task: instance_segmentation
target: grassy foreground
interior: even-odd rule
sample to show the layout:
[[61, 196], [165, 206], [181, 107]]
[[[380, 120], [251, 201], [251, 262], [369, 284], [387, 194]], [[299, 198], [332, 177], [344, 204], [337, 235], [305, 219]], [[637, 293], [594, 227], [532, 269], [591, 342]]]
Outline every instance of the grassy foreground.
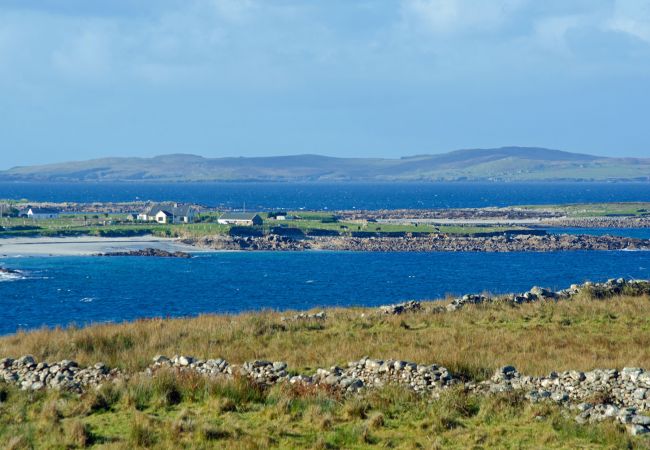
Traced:
[[580, 427], [555, 406], [544, 404], [530, 405], [515, 394], [480, 399], [454, 389], [432, 403], [393, 386], [348, 400], [321, 390], [300, 390], [278, 387], [263, 391], [242, 380], [213, 382], [195, 376], [166, 373], [151, 379], [136, 374], [148, 365], [154, 354], [189, 354], [201, 358], [222, 357], [235, 364], [256, 358], [288, 361], [290, 369], [306, 372], [363, 357], [404, 359], [424, 363], [437, 363], [473, 379], [486, 378], [500, 365], [513, 364], [524, 374], [546, 374], [553, 370], [633, 367], [650, 367], [650, 299], [622, 297], [605, 300], [583, 298], [568, 302], [527, 304], [520, 307], [489, 305], [470, 307], [455, 313], [425, 313], [388, 317], [363, 309], [330, 310], [325, 322], [281, 322], [280, 314], [269, 312], [231, 316], [202, 316], [194, 319], [148, 320], [131, 323], [17, 333], [0, 339], [0, 355], [15, 357], [30, 353], [40, 360], [74, 359], [84, 365], [102, 361], [134, 375], [128, 381], [80, 396], [54, 392], [25, 393], [0, 383], [0, 448], [72, 448], [92, 445], [108, 448], [154, 447], [159, 448], [369, 448], [650, 448], [649, 439], [630, 437], [614, 423]]

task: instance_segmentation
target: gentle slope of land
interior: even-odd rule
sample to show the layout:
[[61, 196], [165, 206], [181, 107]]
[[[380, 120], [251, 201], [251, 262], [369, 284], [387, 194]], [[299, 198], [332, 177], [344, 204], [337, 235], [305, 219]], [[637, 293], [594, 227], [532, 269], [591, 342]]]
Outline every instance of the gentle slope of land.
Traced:
[[14, 168], [0, 172], [0, 181], [89, 181], [96, 182], [127, 181], [381, 181], [492, 180], [512, 181], [517, 180], [647, 180], [650, 176], [650, 159], [632, 158], [611, 158], [539, 148], [521, 147], [504, 147], [495, 149], [460, 150], [436, 155], [420, 155], [393, 159], [371, 158], [340, 158], [315, 155], [303, 155], [270, 157], [206, 158], [200, 156], [183, 154], [165, 155], [152, 158], [106, 158], [87, 161]]

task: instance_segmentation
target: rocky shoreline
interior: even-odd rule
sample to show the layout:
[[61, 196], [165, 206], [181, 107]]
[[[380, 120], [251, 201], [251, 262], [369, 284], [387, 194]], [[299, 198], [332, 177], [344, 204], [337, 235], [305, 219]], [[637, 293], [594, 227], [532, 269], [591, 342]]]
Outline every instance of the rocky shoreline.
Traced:
[[567, 234], [555, 235], [545, 235], [523, 234], [482, 237], [458, 236], [439, 234], [427, 236], [379, 237], [349, 237], [345, 236], [329, 237], [312, 237], [300, 239], [270, 234], [266, 236], [252, 237], [214, 236], [184, 239], [183, 243], [216, 250], [261, 250], [265, 251], [330, 250], [337, 251], [426, 252], [437, 251], [460, 252], [512, 252], [531, 251], [540, 252], [578, 250], [650, 250], [650, 240], [613, 236], [571, 235]]
[[551, 220], [545, 219], [541, 220], [541, 224], [548, 226], [557, 227], [590, 228], [620, 228], [627, 229], [650, 228], [650, 218], [646, 217], [596, 217], [576, 218], [565, 217], [556, 220], [552, 219]]

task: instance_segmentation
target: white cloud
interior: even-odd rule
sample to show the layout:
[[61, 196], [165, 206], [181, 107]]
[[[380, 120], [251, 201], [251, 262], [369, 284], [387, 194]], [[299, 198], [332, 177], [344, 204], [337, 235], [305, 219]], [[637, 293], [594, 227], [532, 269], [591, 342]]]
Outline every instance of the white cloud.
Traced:
[[256, 2], [252, 0], [207, 0], [209, 6], [211, 6], [219, 17], [230, 22], [239, 23], [243, 21], [251, 15], [258, 6]]
[[472, 34], [496, 31], [505, 25], [530, 0], [402, 0], [402, 12], [406, 20], [434, 34], [445, 35]]
[[644, 41], [650, 43], [650, 1], [644, 0], [616, 0], [615, 4], [614, 13], [611, 19], [606, 24], [610, 30], [626, 33]]
[[[4, 12], [0, 6], [0, 72], [7, 72], [8, 66], [21, 77], [47, 83], [71, 80], [92, 83], [115, 83], [198, 84], [271, 88], [281, 85], [292, 87], [319, 77], [337, 79], [416, 78], [428, 83], [433, 75], [455, 77], [458, 73], [499, 72], [504, 68], [533, 65], [537, 67], [566, 67], [567, 60], [580, 64], [582, 54], [590, 51], [590, 37], [598, 34], [594, 48], [609, 39], [617, 46], [626, 46], [625, 39], [617, 39], [612, 31], [629, 34], [650, 42], [650, 23], [649, 0], [422, 0], [399, 0], [380, 14], [359, 14], [366, 22], [349, 20], [359, 12], [342, 1], [332, 6], [318, 2], [254, 0], [183, 0], [164, 2], [144, 14], [130, 15], [85, 14], [71, 15], [35, 9]], [[604, 60], [597, 63], [606, 68], [610, 61]]]

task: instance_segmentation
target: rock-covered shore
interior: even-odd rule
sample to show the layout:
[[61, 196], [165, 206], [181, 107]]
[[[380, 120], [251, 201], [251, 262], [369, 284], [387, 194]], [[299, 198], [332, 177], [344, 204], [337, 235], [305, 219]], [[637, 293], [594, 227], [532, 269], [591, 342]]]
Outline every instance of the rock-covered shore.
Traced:
[[454, 252], [509, 252], [532, 251], [540, 252], [578, 250], [650, 250], [650, 240], [613, 236], [572, 235], [567, 234], [555, 235], [544, 235], [524, 234], [483, 237], [457, 236], [442, 234], [434, 234], [430, 236], [379, 237], [351, 237], [347, 236], [329, 237], [311, 237], [303, 239], [294, 239], [286, 236], [270, 235], [259, 237], [243, 237], [215, 236], [185, 239], [184, 243], [217, 250], [279, 250], [283, 251], [316, 249], [321, 250], [352, 251], [413, 252], [447, 251]]
[[637, 228], [650, 228], [650, 217], [628, 217], [607, 216], [603, 217], [563, 217], [559, 219], [541, 219], [540, 223], [546, 225], [556, 227], [598, 228], [624, 228], [628, 229]]

